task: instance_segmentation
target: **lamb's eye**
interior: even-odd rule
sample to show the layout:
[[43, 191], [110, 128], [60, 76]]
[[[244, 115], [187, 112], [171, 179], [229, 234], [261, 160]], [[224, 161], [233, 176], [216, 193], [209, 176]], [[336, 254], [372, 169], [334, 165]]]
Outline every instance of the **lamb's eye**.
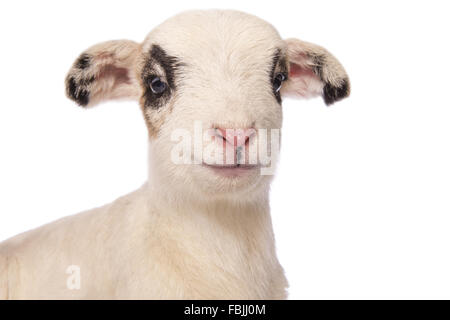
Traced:
[[276, 93], [278, 93], [280, 91], [282, 84], [282, 82], [286, 80], [286, 75], [283, 73], [277, 73], [274, 78], [273, 83], [273, 88]]
[[167, 88], [167, 84], [164, 82], [158, 77], [154, 77], [151, 81], [150, 84], [150, 88], [154, 94], [160, 94], [164, 92]]

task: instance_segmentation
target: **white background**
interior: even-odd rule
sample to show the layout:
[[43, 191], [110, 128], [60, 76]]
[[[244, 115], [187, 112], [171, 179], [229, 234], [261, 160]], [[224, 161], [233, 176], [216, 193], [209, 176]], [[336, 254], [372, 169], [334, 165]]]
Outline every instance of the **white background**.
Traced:
[[0, 12], [0, 240], [64, 216], [107, 203], [139, 187], [146, 180], [147, 132], [137, 104], [129, 102], [108, 103], [87, 111], [77, 107], [64, 96], [64, 77], [75, 58], [86, 48], [100, 41], [125, 38], [141, 41], [153, 27], [182, 10], [200, 8], [233, 8], [255, 14], [274, 24], [284, 37], [296, 37], [322, 45], [336, 55], [347, 69], [352, 83], [352, 94], [350, 98], [329, 108], [319, 99], [304, 101], [285, 100], [283, 108], [285, 117], [280, 168], [272, 190], [272, 210], [279, 257], [290, 282], [290, 299], [339, 298], [450, 298], [450, 133], [449, 86], [450, 64], [448, 8], [445, 1], [275, 1], [101, 1], [28, 1], [1, 2]]

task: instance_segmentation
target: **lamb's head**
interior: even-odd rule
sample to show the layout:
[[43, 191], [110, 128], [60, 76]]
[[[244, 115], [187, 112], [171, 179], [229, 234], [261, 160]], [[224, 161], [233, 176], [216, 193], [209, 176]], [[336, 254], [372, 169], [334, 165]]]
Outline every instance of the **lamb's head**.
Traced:
[[150, 153], [153, 179], [159, 179], [159, 187], [170, 186], [167, 190], [199, 194], [203, 197], [251, 196], [267, 189], [275, 162], [282, 119], [281, 101], [283, 96], [303, 98], [322, 96], [326, 104], [331, 104], [349, 95], [349, 81], [343, 67], [331, 54], [321, 47], [295, 39], [283, 40], [272, 26], [259, 18], [236, 11], [194, 11], [180, 14], [166, 21], [151, 32], [141, 44], [130, 41], [112, 41], [99, 44], [85, 51], [75, 62], [66, 79], [67, 95], [82, 106], [91, 106], [108, 99], [125, 98], [139, 100], [151, 141]]

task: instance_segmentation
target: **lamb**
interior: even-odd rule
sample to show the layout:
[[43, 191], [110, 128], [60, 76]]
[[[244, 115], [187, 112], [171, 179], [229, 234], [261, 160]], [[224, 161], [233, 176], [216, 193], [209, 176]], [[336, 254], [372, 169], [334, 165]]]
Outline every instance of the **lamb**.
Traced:
[[[260, 173], [267, 164], [249, 162], [250, 149], [262, 135], [260, 129], [279, 130], [282, 124], [281, 97], [307, 98], [321, 96], [327, 105], [347, 97], [350, 92], [349, 79], [342, 65], [326, 49], [297, 39], [283, 40], [270, 24], [254, 16], [241, 12], [225, 10], [186, 11], [167, 20], [153, 30], [141, 44], [126, 40], [100, 43], [83, 52], [74, 63], [66, 78], [67, 96], [83, 107], [90, 107], [111, 99], [130, 99], [139, 101], [149, 136], [149, 175], [147, 183], [137, 190], [105, 206], [65, 218], [7, 240], [0, 244], [0, 299], [286, 299], [288, 283], [277, 259], [269, 207], [269, 186], [273, 175]], [[216, 150], [223, 157], [223, 150], [231, 150], [231, 163], [212, 164], [197, 158], [194, 151], [180, 163], [173, 162], [174, 146], [173, 132], [181, 128], [188, 133], [193, 133], [194, 123], [201, 123], [201, 128], [215, 138], [203, 144], [202, 149]], [[272, 158], [271, 165], [276, 164], [276, 158]]]

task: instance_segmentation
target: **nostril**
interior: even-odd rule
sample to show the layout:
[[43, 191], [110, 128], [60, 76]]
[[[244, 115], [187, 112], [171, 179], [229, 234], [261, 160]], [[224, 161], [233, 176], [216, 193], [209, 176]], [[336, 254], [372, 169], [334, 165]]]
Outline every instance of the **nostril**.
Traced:
[[219, 128], [215, 128], [216, 136], [220, 137], [224, 140], [226, 140], [226, 129]]
[[255, 129], [253, 128], [240, 129], [226, 128], [228, 129], [218, 127], [214, 129], [218, 137], [223, 139], [223, 141], [235, 147], [237, 147], [250, 144], [249, 143], [250, 137], [255, 134]]

